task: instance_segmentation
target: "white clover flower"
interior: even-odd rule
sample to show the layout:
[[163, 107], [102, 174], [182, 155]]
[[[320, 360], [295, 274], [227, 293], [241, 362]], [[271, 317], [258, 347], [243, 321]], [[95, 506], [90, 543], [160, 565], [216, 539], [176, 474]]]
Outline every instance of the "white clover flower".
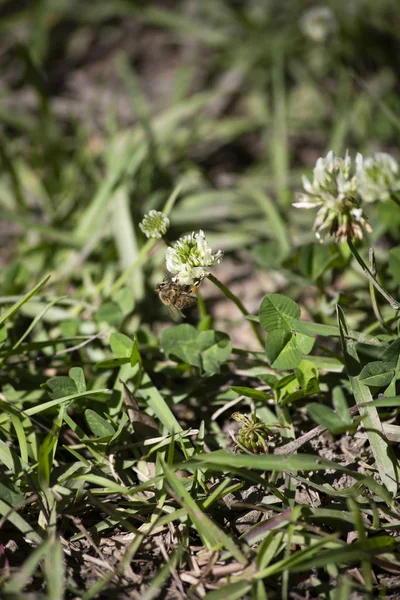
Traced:
[[173, 276], [172, 280], [183, 285], [193, 285], [196, 281], [200, 281], [210, 272], [210, 268], [220, 263], [223, 255], [222, 251], [213, 252], [205, 237], [204, 233], [201, 229], [198, 233], [194, 232], [181, 238], [171, 247], [167, 248], [166, 253], [166, 267], [169, 273]]
[[400, 190], [400, 179], [399, 166], [396, 160], [390, 155], [386, 153], [377, 153], [370, 157], [364, 159], [361, 154], [357, 154], [356, 161], [356, 172], [358, 180], [358, 186], [360, 195], [365, 202], [370, 203], [376, 201], [388, 201], [392, 195]]
[[298, 194], [298, 202], [294, 203], [295, 208], [319, 208], [313, 227], [316, 233], [317, 238], [322, 239], [324, 233], [334, 236], [336, 240], [346, 241], [348, 237], [363, 239], [363, 230], [372, 231], [363, 213], [360, 196], [358, 192], [358, 179], [352, 172], [351, 159], [347, 152], [344, 159], [336, 156], [330, 151], [325, 158], [319, 158], [314, 169], [312, 183], [304, 176], [302, 181], [305, 192]]
[[311, 8], [304, 13], [301, 18], [299, 24], [301, 30], [307, 37], [316, 42], [322, 42], [332, 33], [337, 29], [337, 23], [333, 12], [328, 6], [319, 6]]
[[140, 228], [147, 238], [155, 238], [159, 239], [165, 234], [169, 227], [170, 223], [169, 218], [162, 212], [154, 210], [150, 210], [148, 214], [147, 213], [139, 224]]

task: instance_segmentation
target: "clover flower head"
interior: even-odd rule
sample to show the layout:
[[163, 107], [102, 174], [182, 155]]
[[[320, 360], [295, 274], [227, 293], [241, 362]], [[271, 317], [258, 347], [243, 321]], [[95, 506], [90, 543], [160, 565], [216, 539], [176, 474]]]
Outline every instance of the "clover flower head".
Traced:
[[322, 42], [332, 33], [337, 29], [337, 23], [334, 14], [330, 8], [326, 6], [318, 6], [309, 9], [303, 14], [300, 20], [300, 28], [305, 36], [316, 42]]
[[358, 177], [353, 173], [351, 159], [347, 152], [345, 158], [337, 157], [330, 151], [325, 158], [319, 158], [316, 163], [313, 174], [313, 181], [311, 182], [304, 176], [302, 180], [305, 193], [298, 194], [298, 200], [293, 206], [300, 208], [319, 208], [313, 227], [318, 239], [322, 240], [325, 233], [333, 235], [337, 241], [345, 241], [349, 238], [363, 238], [363, 230], [372, 231], [363, 213], [360, 196], [358, 192]]
[[169, 227], [170, 223], [169, 218], [162, 212], [154, 210], [150, 210], [144, 217], [140, 223], [139, 226], [141, 230], [146, 236], [148, 238], [155, 238], [160, 239], [167, 231]]
[[359, 193], [363, 200], [368, 203], [380, 200], [381, 201], [388, 201], [393, 193], [400, 191], [400, 179], [399, 166], [396, 160], [390, 155], [386, 153], [377, 153], [365, 159], [359, 153], [356, 158], [356, 172], [358, 180]]
[[167, 248], [166, 255], [166, 267], [168, 271], [172, 276], [172, 280], [183, 285], [192, 285], [197, 281], [201, 281], [204, 277], [210, 273], [210, 268], [220, 263], [224, 253], [220, 250], [214, 253], [206, 239], [204, 232], [201, 230], [182, 237], [171, 247]]

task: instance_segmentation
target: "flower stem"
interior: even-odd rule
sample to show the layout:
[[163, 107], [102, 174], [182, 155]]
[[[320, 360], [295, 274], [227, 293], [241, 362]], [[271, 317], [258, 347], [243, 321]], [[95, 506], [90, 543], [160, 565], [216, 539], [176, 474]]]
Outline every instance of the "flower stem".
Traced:
[[358, 252], [350, 238], [347, 241], [350, 249], [354, 257], [357, 261], [361, 267], [364, 273], [371, 283], [382, 296], [387, 300], [390, 305], [394, 310], [400, 310], [400, 305], [378, 282]]
[[[389, 332], [389, 330], [381, 315], [377, 300], [375, 287], [370, 280], [369, 287], [371, 300], [373, 311], [377, 320], [383, 329]], [[377, 272], [376, 267], [375, 257], [373, 248], [369, 248], [369, 268], [373, 276], [376, 277]]]
[[396, 204], [400, 207], [400, 201], [399, 194], [393, 194], [392, 193], [391, 198], [395, 203]]
[[[250, 314], [244, 306], [238, 297], [234, 294], [218, 279], [214, 275], [210, 274], [207, 277], [210, 281], [220, 289], [227, 298], [233, 301], [236, 306], [237, 306], [244, 316], [249, 316]], [[264, 348], [265, 344], [263, 339], [259, 331], [256, 323], [249, 321], [250, 326], [251, 326], [256, 337], [260, 344]]]

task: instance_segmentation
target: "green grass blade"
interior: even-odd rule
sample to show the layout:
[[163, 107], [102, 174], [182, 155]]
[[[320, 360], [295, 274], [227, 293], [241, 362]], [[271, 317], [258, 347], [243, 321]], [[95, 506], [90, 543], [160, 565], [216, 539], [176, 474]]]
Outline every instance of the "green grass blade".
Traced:
[[37, 532], [33, 530], [31, 525], [11, 507], [2, 500], [0, 498], [0, 514], [19, 530], [21, 533], [33, 542], [39, 546], [43, 541], [41, 537]]
[[239, 581], [223, 586], [219, 589], [208, 593], [205, 597], [205, 600], [225, 600], [229, 597], [229, 600], [240, 600], [244, 596], [250, 591], [252, 586], [246, 581]]
[[341, 547], [320, 552], [310, 560], [302, 561], [292, 566], [291, 571], [296, 572], [307, 571], [313, 568], [321, 568], [331, 564], [356, 564], [364, 560], [369, 561], [380, 554], [393, 551], [396, 545], [395, 540], [389, 536], [381, 536], [372, 538], [346, 545], [341, 545]]
[[19, 445], [21, 458], [24, 463], [28, 464], [29, 459], [28, 450], [28, 446], [24, 427], [21, 421], [20, 417], [14, 414], [10, 414], [10, 420], [15, 430], [17, 437]]
[[98, 389], [96, 390], [91, 390], [62, 397], [44, 403], [24, 410], [24, 414], [31, 416], [39, 413], [59, 405], [65, 402], [69, 402], [86, 396], [93, 396], [97, 394], [109, 394], [112, 392], [107, 389]]
[[141, 600], [151, 600], [157, 598], [162, 590], [165, 583], [178, 563], [184, 551], [183, 547], [176, 549], [171, 555], [166, 563], [153, 579], [145, 592], [141, 594]]
[[168, 483], [171, 487], [176, 497], [183, 505], [187, 512], [189, 517], [195, 526], [201, 538], [208, 548], [215, 550], [222, 547], [226, 548], [239, 563], [246, 564], [247, 560], [244, 555], [234, 542], [230, 536], [226, 534], [204, 513], [201, 510], [185, 488], [182, 482], [178, 479], [173, 471], [164, 462], [164, 472]]
[[34, 319], [26, 330], [14, 345], [12, 349], [14, 351], [21, 345], [25, 338], [29, 335], [36, 325], [46, 313], [47, 311], [61, 300], [65, 298], [65, 296], [61, 296], [61, 297], [53, 299], [52, 301], [48, 303]]
[[250, 469], [266, 471], [295, 473], [298, 471], [318, 471], [332, 469], [348, 474], [369, 489], [378, 495], [390, 504], [392, 499], [385, 487], [376, 482], [373, 478], [348, 469], [335, 462], [321, 458], [317, 456], [305, 454], [297, 455], [293, 454], [287, 455], [235, 455], [222, 450], [200, 455], [194, 455], [189, 462], [191, 466], [199, 463], [204, 465], [208, 468], [218, 471], [231, 470]]
[[183, 431], [183, 430], [162, 396], [151, 380], [148, 374], [144, 373], [140, 390], [140, 393], [144, 398], [151, 409], [159, 420], [169, 433], [178, 433]]
[[257, 557], [257, 565], [259, 570], [263, 570], [269, 565], [271, 561], [279, 555], [282, 547], [283, 550], [282, 542], [284, 534], [283, 531], [271, 531], [259, 547]]
[[262, 191], [254, 188], [248, 190], [249, 195], [257, 202], [260, 208], [264, 213], [271, 228], [272, 233], [276, 240], [280, 249], [280, 253], [283, 259], [289, 254], [291, 246], [287, 227], [279, 212], [277, 207], [269, 196]]
[[274, 57], [274, 62], [272, 72], [273, 118], [273, 124], [270, 149], [271, 158], [275, 180], [275, 184], [278, 202], [281, 206], [287, 208], [290, 204], [289, 183], [289, 156], [287, 132], [286, 105], [286, 98], [284, 76], [284, 55], [283, 48], [275, 48]]
[[[358, 534], [359, 542], [364, 543], [367, 538], [363, 521], [360, 509], [357, 503], [350, 497], [347, 501], [348, 506], [353, 518], [354, 524], [356, 528]], [[371, 565], [371, 561], [367, 558], [362, 558], [361, 563], [362, 571], [364, 576], [365, 586], [368, 592], [372, 594], [373, 586], [373, 575]]]
[[60, 539], [54, 539], [48, 548], [44, 563], [44, 572], [47, 584], [48, 600], [63, 600], [65, 596], [65, 578], [64, 557], [62, 545]]
[[359, 406], [379, 407], [383, 408], [388, 407], [399, 407], [400, 405], [400, 396], [394, 396], [392, 397], [382, 398], [377, 400], [373, 400], [364, 404], [360, 404]]
[[[114, 198], [112, 205], [112, 217], [115, 242], [119, 257], [120, 266], [122, 271], [128, 268], [132, 263], [137, 261], [139, 253], [135, 230], [130, 209], [130, 202], [127, 185], [121, 185], [116, 192]], [[143, 299], [144, 289], [144, 281], [142, 269], [136, 268], [130, 272], [130, 283], [136, 299], [139, 301]]]
[[0, 326], [11, 317], [26, 303], [44, 287], [49, 280], [51, 276], [49, 275], [43, 279], [29, 292], [18, 301], [14, 304], [0, 316]]
[[0, 462], [4, 464], [7, 468], [9, 470], [16, 474], [20, 473], [23, 468], [29, 469], [28, 464], [23, 464], [20, 457], [11, 449], [7, 445], [4, 441], [0, 439]]
[[129, 92], [133, 108], [133, 112], [137, 117], [143, 129], [148, 147], [150, 156], [155, 167], [159, 168], [161, 167], [159, 159], [156, 141], [153, 129], [149, 107], [149, 103], [141, 88], [137, 77], [129, 62], [124, 56], [117, 60], [117, 68]]
[[12, 577], [7, 583], [4, 588], [4, 594], [17, 594], [22, 591], [25, 586], [33, 575], [38, 567], [41, 561], [46, 554], [51, 543], [50, 540], [47, 540], [32, 552], [24, 562], [21, 567]]
[[341, 333], [341, 339], [344, 356], [349, 379], [355, 400], [359, 408], [375, 460], [377, 468], [383, 483], [392, 494], [396, 493], [398, 485], [399, 473], [399, 469], [397, 460], [390, 451], [390, 447], [385, 437], [383, 427], [377, 409], [369, 404], [373, 400], [370, 389], [359, 380], [359, 374], [361, 370], [361, 366], [355, 345], [348, 338], [349, 331], [347, 323], [342, 309], [338, 306], [337, 309], [338, 319], [338, 323]]
[[276, 562], [270, 566], [263, 569], [256, 574], [255, 579], [263, 579], [278, 573], [282, 573], [285, 569], [289, 569], [292, 571], [296, 566], [301, 567], [307, 564], [309, 569], [313, 568], [311, 564], [321, 552], [322, 548], [329, 546], [329, 544], [336, 541], [338, 537], [338, 534], [332, 534], [324, 537], [308, 547], [294, 553], [287, 557]]
[[90, 600], [93, 598], [99, 598], [102, 591], [116, 576], [113, 570], [104, 577], [99, 579], [84, 592], [81, 597], [81, 600]]
[[72, 234], [61, 230], [58, 228], [41, 223], [33, 222], [31, 217], [8, 210], [6, 208], [2, 208], [1, 214], [3, 219], [8, 222], [20, 224], [26, 231], [36, 231], [58, 243], [61, 242], [68, 246], [74, 246], [78, 245], [78, 242], [74, 240]]

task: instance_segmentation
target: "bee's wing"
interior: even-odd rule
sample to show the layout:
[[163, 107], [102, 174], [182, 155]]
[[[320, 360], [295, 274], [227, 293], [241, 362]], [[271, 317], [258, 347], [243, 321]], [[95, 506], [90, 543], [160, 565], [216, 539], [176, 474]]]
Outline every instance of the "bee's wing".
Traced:
[[168, 304], [167, 307], [168, 312], [171, 319], [177, 322], [178, 322], [182, 319], [186, 317], [185, 316], [182, 311], [178, 309], [178, 308], [171, 304]]

